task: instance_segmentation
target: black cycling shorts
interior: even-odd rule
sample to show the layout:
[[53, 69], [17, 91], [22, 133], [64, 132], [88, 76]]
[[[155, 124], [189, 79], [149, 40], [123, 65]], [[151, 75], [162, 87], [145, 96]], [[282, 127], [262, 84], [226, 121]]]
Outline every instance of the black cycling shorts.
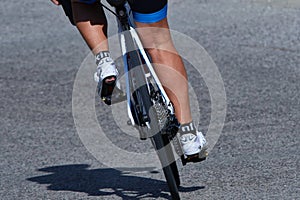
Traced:
[[[145, 23], [154, 23], [159, 21], [167, 17], [167, 0], [133, 0], [131, 4], [130, 5], [132, 10], [134, 20], [138, 22]], [[65, 13], [69, 18], [72, 24], [74, 25], [73, 16], [72, 11], [71, 0], [59, 0], [65, 12]], [[93, 4], [100, 0], [77, 0], [77, 1], [88, 4]]]
[[61, 4], [66, 15], [69, 19], [72, 24], [75, 25], [73, 18], [73, 14], [72, 9], [71, 0], [59, 0], [60, 4]]

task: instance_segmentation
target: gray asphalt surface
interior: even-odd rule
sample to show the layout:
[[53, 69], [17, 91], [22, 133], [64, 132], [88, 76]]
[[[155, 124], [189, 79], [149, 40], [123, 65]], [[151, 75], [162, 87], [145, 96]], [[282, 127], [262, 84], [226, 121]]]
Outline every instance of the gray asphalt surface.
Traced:
[[[199, 164], [192, 164], [180, 169], [182, 184], [180, 191], [182, 199], [300, 199], [299, 163], [300, 97], [300, 4], [297, 0], [281, 1], [258, 0], [254, 1], [236, 0], [192, 0], [186, 1], [172, 0], [169, 7], [169, 19], [172, 29], [185, 33], [200, 43], [207, 51], [218, 66], [224, 82], [227, 96], [227, 114], [222, 135], [207, 161]], [[81, 63], [89, 51], [78, 33], [68, 22], [61, 9], [53, 5], [48, 1], [36, 0], [19, 1], [13, 0], [3, 0], [1, 4], [0, 42], [1, 46], [0, 91], [0, 153], [0, 200], [23, 199], [169, 199], [168, 191], [161, 171], [139, 172], [139, 166], [135, 169], [111, 169], [94, 158], [83, 145], [76, 131], [72, 115], [72, 89], [76, 73]], [[192, 76], [191, 80], [202, 93], [199, 104], [203, 113], [199, 127], [205, 132], [209, 123], [210, 109], [210, 102], [208, 90], [202, 80]], [[117, 136], [115, 143], [126, 149], [131, 138]], [[113, 33], [115, 29], [111, 28], [109, 32]]]

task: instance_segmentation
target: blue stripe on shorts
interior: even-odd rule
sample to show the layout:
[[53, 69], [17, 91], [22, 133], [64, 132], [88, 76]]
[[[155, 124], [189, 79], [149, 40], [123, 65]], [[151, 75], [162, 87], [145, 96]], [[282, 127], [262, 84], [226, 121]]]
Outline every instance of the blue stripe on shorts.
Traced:
[[162, 9], [156, 12], [147, 14], [135, 12], [133, 12], [133, 17], [135, 20], [135, 21], [143, 23], [154, 23], [160, 21], [165, 18], [167, 17], [167, 5], [165, 5]]
[[99, 0], [80, 0], [80, 2], [88, 4], [92, 4], [98, 1]]

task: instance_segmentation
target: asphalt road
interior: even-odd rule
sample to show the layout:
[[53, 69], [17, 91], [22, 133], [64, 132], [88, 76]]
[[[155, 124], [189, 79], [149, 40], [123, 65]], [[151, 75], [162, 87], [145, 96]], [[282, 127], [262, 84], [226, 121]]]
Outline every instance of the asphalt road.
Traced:
[[[191, 0], [187, 1], [171, 0], [169, 8], [169, 19], [172, 29], [188, 35], [204, 47], [219, 68], [224, 83], [227, 99], [227, 112], [222, 134], [207, 161], [199, 164], [192, 164], [180, 169], [182, 184], [180, 192], [183, 199], [300, 199], [299, 162], [300, 96], [300, 4], [297, 0], [281, 1], [258, 0], [254, 1], [234, 0]], [[13, 0], [2, 0], [0, 10], [0, 41], [1, 45], [0, 78], [0, 161], [0, 200], [27, 199], [170, 199], [161, 170], [132, 168], [114, 169], [104, 165], [91, 154], [82, 143], [77, 133], [72, 114], [72, 91], [77, 70], [89, 51], [77, 31], [68, 22], [61, 9], [53, 5], [48, 1], [36, 0], [19, 1]], [[189, 71], [199, 95], [199, 103], [202, 113], [199, 127], [205, 132], [208, 126], [211, 111], [209, 93], [205, 83]], [[115, 143], [122, 148], [131, 150], [142, 149], [143, 144], [129, 145], [133, 138], [115, 134]], [[98, 109], [104, 105], [97, 103]], [[111, 34], [115, 31], [112, 24]]]

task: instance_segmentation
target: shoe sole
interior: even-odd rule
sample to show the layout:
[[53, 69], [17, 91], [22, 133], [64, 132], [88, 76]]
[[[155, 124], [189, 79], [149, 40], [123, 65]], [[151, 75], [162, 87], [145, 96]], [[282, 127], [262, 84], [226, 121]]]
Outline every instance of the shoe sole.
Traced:
[[[102, 100], [105, 104], [109, 105], [121, 102], [127, 99], [126, 98], [125, 92], [124, 94], [123, 91], [116, 87], [116, 80], [108, 82], [109, 83], [105, 82], [106, 80], [105, 78], [102, 82], [102, 87], [100, 87], [99, 86], [98, 93], [102, 94], [100, 96]], [[100, 89], [101, 88], [101, 92]]]
[[199, 153], [194, 154], [190, 155], [186, 155], [186, 158], [184, 160], [184, 165], [188, 162], [194, 162], [192, 163], [200, 162], [206, 160], [207, 156], [208, 158], [207, 145], [205, 145], [201, 150]]

